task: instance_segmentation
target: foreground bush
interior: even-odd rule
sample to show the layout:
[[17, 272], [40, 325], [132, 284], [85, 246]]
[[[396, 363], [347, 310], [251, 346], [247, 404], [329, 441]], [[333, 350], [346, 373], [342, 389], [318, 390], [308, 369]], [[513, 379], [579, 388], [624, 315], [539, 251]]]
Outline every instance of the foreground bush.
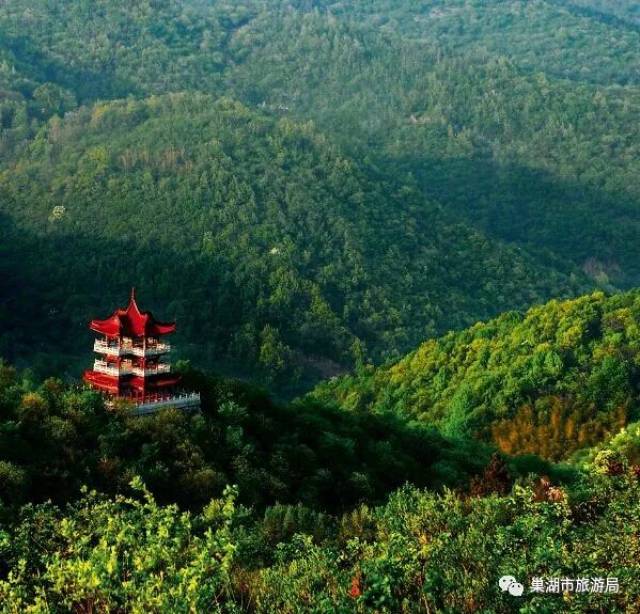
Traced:
[[[519, 484], [507, 496], [461, 497], [449, 492], [439, 495], [407, 487], [393, 494], [386, 505], [373, 509], [363, 506], [341, 517], [314, 516], [298, 506], [267, 511], [263, 520], [254, 521], [246, 509], [236, 506], [234, 489], [228, 489], [222, 499], [213, 501], [199, 514], [183, 513], [175, 506], [159, 506], [139, 482], [137, 496], [108, 499], [93, 493], [63, 511], [48, 504], [23, 507], [19, 520], [2, 527], [0, 598], [3, 612], [234, 612], [245, 611], [268, 612], [637, 612], [640, 608], [640, 547], [639, 543], [640, 489], [634, 469], [602, 452], [594, 461], [592, 473], [569, 492], [541, 488], [539, 484]], [[618, 578], [619, 593], [536, 594], [530, 591], [532, 578]], [[499, 577], [513, 574], [526, 587], [523, 597], [513, 597], [498, 588]]]

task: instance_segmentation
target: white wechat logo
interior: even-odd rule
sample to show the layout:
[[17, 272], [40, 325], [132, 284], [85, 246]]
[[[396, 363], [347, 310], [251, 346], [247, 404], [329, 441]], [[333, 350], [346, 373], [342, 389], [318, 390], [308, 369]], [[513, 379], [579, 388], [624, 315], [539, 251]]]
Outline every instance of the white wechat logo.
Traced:
[[509, 594], [513, 596], [518, 597], [522, 596], [524, 589], [523, 585], [517, 581], [515, 577], [506, 575], [500, 578], [499, 583], [500, 588], [504, 592], [509, 592]]

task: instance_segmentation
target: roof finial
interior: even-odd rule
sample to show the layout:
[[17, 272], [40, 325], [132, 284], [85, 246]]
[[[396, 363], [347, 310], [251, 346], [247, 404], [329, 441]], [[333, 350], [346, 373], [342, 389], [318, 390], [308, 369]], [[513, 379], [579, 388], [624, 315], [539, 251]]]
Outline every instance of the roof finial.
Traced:
[[131, 290], [130, 301], [131, 302], [135, 302], [136, 300], [136, 290], [134, 285]]

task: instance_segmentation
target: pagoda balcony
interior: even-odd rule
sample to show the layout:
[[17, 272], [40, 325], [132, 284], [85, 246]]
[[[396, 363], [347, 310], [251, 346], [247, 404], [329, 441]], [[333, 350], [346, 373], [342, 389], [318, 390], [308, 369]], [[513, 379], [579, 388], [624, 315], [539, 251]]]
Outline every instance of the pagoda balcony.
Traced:
[[144, 369], [139, 367], [132, 367], [130, 372], [135, 375], [143, 377], [153, 375], [170, 373], [171, 368], [169, 364], [159, 364], [155, 366], [148, 366]]
[[170, 352], [171, 348], [170, 344], [164, 343], [158, 343], [158, 344], [150, 346], [149, 345], [145, 348], [138, 346], [133, 346], [127, 351], [136, 356], [140, 357], [158, 355]]
[[172, 367], [168, 364], [160, 364], [143, 368], [127, 363], [123, 363], [118, 367], [105, 361], [99, 360], [94, 360], [94, 371], [100, 373], [113, 376], [135, 375], [142, 377], [170, 373]]
[[94, 371], [100, 373], [117, 377], [123, 375], [127, 375], [132, 373], [132, 367], [128, 365], [121, 365], [119, 369], [117, 366], [111, 365], [105, 361], [95, 360], [94, 363]]
[[97, 353], [110, 356], [119, 356], [132, 355], [140, 357], [160, 355], [171, 351], [171, 344], [163, 343], [159, 343], [152, 345], [148, 345], [145, 349], [144, 347], [124, 342], [120, 345], [111, 345], [103, 340], [96, 340], [94, 343], [94, 351]]

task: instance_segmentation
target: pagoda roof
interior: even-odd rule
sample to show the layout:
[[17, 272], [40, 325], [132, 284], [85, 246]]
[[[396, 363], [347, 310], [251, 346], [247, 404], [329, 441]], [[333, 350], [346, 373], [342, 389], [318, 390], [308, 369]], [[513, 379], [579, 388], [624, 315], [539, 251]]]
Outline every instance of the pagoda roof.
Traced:
[[119, 381], [117, 377], [104, 374], [88, 370], [83, 373], [83, 378], [86, 382], [94, 385], [100, 388], [101, 390], [113, 393], [118, 394], [119, 390]]
[[111, 337], [124, 336], [130, 337], [157, 336], [173, 333], [176, 328], [175, 322], [169, 323], [157, 321], [150, 311], [141, 311], [137, 305], [134, 288], [131, 293], [130, 301], [126, 308], [117, 309], [109, 318], [102, 320], [93, 319], [89, 326], [91, 330]]

